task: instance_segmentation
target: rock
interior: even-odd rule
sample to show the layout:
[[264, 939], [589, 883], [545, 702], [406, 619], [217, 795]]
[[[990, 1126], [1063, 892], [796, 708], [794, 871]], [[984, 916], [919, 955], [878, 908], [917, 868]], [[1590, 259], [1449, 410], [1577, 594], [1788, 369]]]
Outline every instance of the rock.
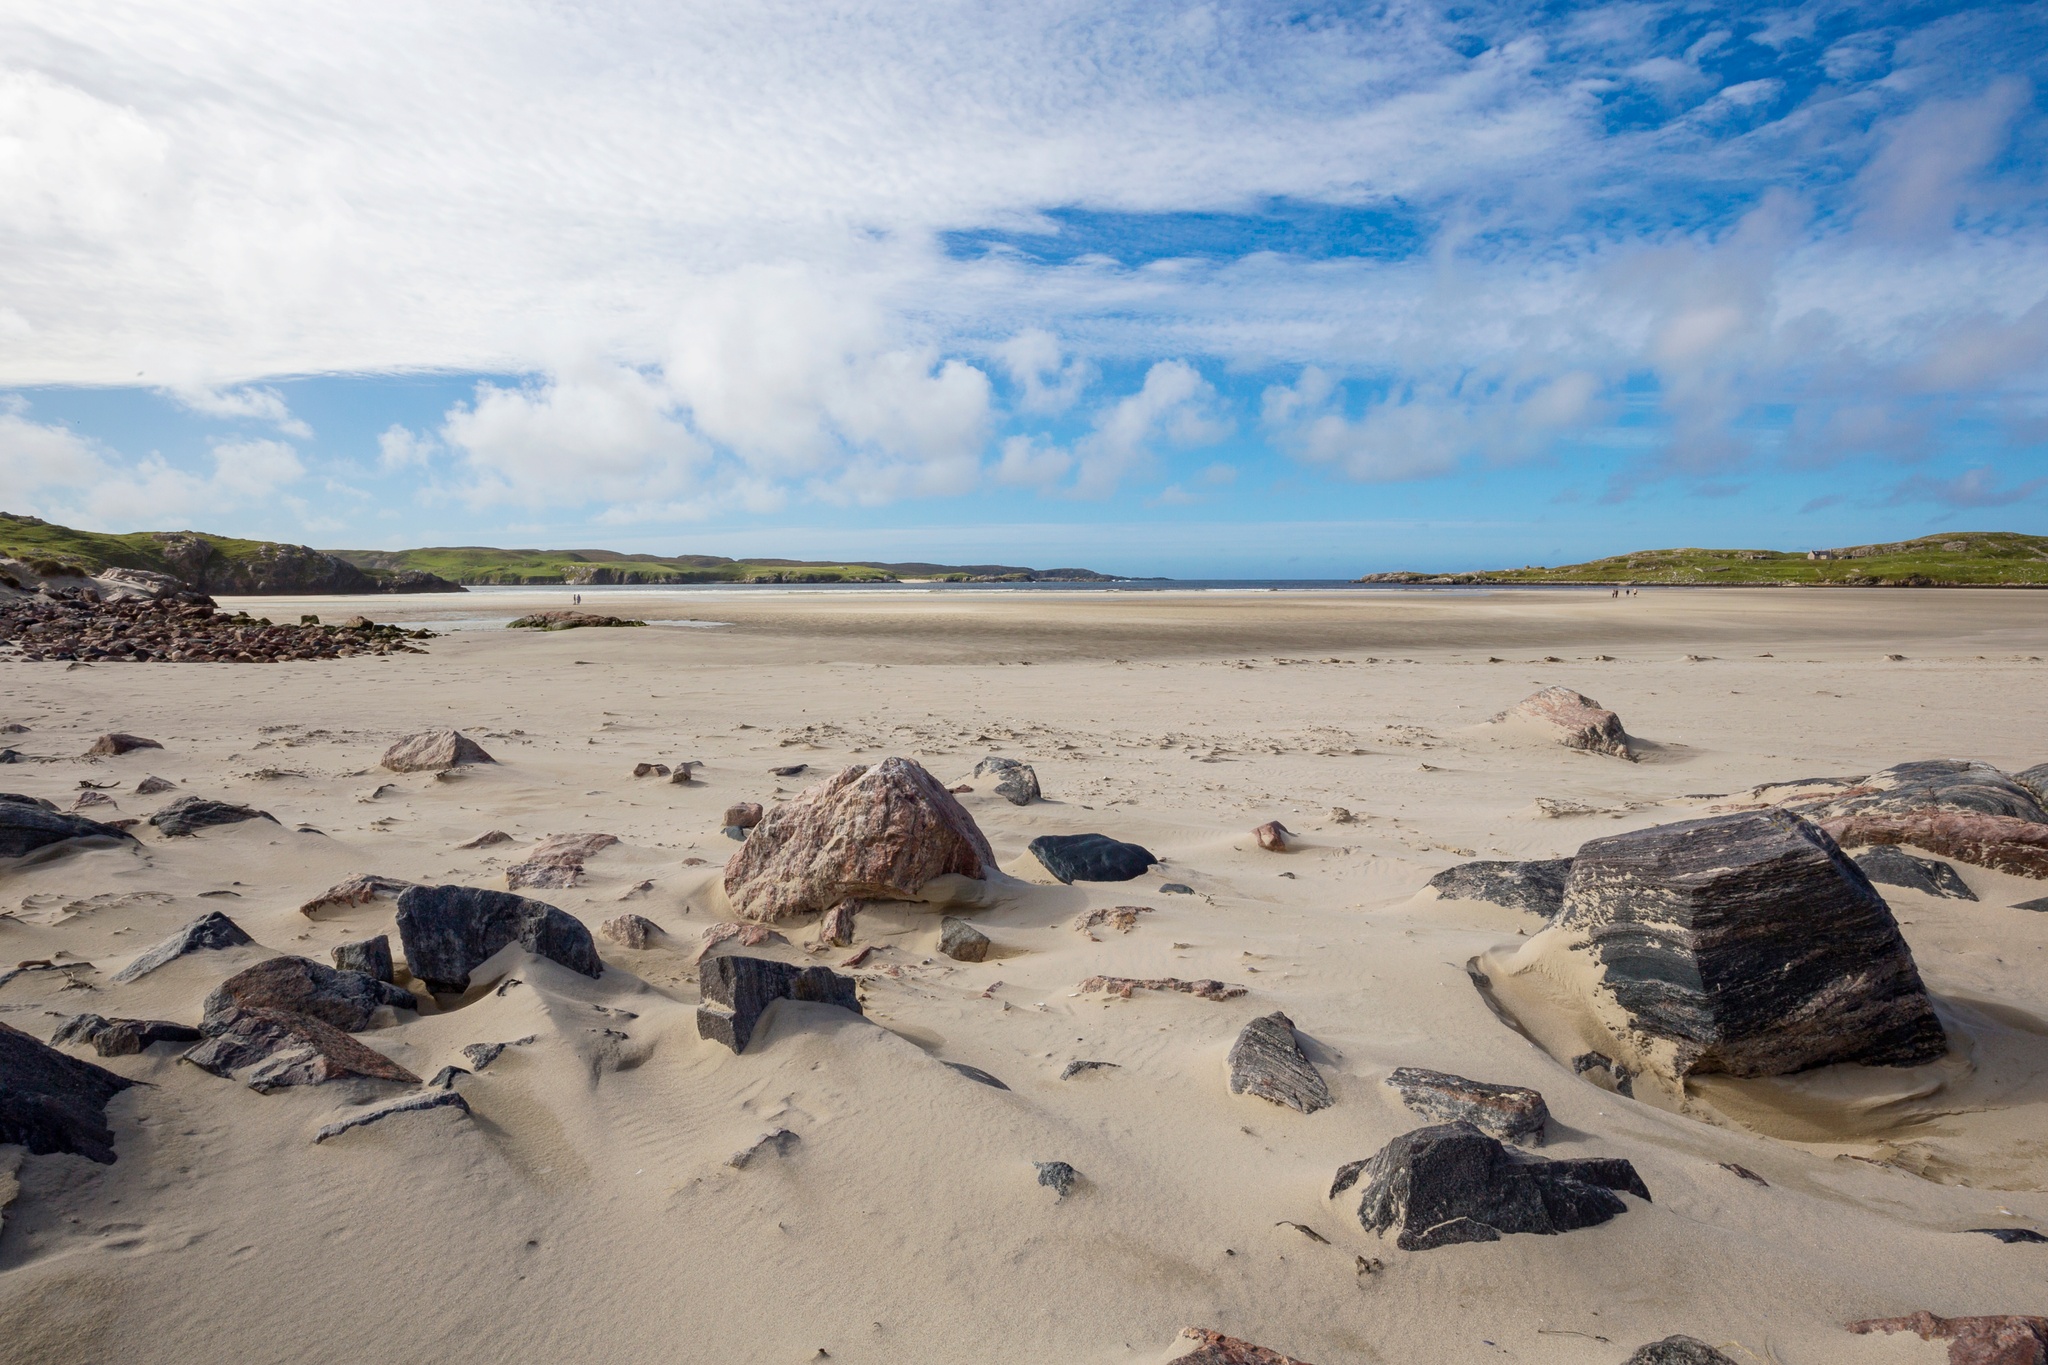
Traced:
[[118, 804], [103, 792], [95, 790], [87, 790], [79, 793], [73, 803], [72, 810], [76, 812], [92, 807], [104, 806], [112, 810], [118, 810]]
[[979, 963], [985, 960], [991, 946], [991, 940], [973, 925], [964, 919], [948, 916], [941, 919], [939, 946], [940, 952], [959, 961]]
[[417, 1085], [420, 1078], [327, 1022], [306, 1015], [260, 1008], [234, 1010], [208, 1019], [203, 1027], [208, 1037], [180, 1058], [222, 1078], [238, 1078], [261, 1093], [289, 1086], [311, 1085], [353, 1078]]
[[454, 1089], [449, 1085], [425, 1090], [384, 1104], [360, 1110], [344, 1118], [324, 1125], [315, 1134], [313, 1142], [317, 1145], [354, 1129], [376, 1123], [397, 1115], [422, 1112], [443, 1108], [452, 1108], [468, 1115], [471, 1111], [467, 1101]]
[[515, 890], [527, 887], [561, 889], [579, 885], [587, 858], [619, 842], [616, 836], [600, 833], [578, 835], [562, 834], [546, 836], [539, 840], [520, 862], [508, 868], [506, 873], [508, 889]]
[[215, 911], [201, 916], [141, 954], [112, 977], [115, 984], [129, 983], [190, 952], [201, 950], [219, 950], [253, 943], [253, 939], [225, 914]]
[[512, 841], [512, 836], [501, 830], [492, 830], [456, 847], [466, 850], [478, 849]]
[[641, 762], [636, 764], [633, 770], [633, 777], [637, 779], [649, 776], [668, 776], [671, 772], [667, 765], [654, 762]]
[[890, 757], [871, 767], [853, 765], [768, 813], [726, 865], [723, 884], [734, 907], [745, 918], [771, 921], [820, 912], [848, 898], [914, 900], [926, 884], [945, 874], [980, 879], [996, 867], [994, 854], [970, 815], [924, 768], [906, 759]]
[[86, 817], [45, 808], [45, 803], [10, 800], [0, 802], [0, 858], [50, 857], [75, 849], [115, 846], [134, 839], [122, 830]]
[[1371, 1158], [1341, 1168], [1329, 1194], [1333, 1198], [1364, 1177], [1359, 1219], [1365, 1230], [1380, 1235], [1398, 1226], [1397, 1246], [1418, 1252], [1460, 1242], [1492, 1241], [1511, 1233], [1555, 1234], [1602, 1223], [1627, 1210], [1616, 1189], [1651, 1198], [1631, 1163], [1624, 1159], [1548, 1160], [1508, 1149], [1469, 1123], [1458, 1122], [1417, 1129], [1394, 1139]]
[[1561, 906], [1573, 858], [1532, 861], [1481, 861], [1459, 864], [1436, 874], [1427, 883], [1441, 898], [1480, 901], [1537, 914], [1547, 918], [1554, 917]]
[[300, 906], [301, 913], [313, 919], [322, 911], [369, 904], [377, 900], [394, 900], [415, 883], [376, 874], [359, 874], [330, 888]]
[[0, 1023], [0, 1144], [21, 1144], [33, 1155], [71, 1153], [103, 1165], [115, 1162], [114, 1135], [105, 1118], [105, 1107], [112, 1097], [135, 1083], [129, 1079], [70, 1056], [5, 1023]]
[[507, 629], [533, 629], [556, 631], [583, 628], [610, 628], [645, 627], [646, 621], [570, 610], [550, 610], [536, 613], [510, 621]]
[[1933, 896], [1974, 901], [1978, 899], [1951, 865], [1937, 860], [1916, 857], [1893, 845], [1876, 845], [1857, 855], [1853, 860], [1870, 881], [1877, 884], [1899, 886]]
[[1643, 1346], [1631, 1355], [1623, 1365], [1738, 1365], [1732, 1358], [1693, 1337], [1679, 1334]]
[[2048, 913], [2048, 897], [2041, 897], [2022, 902], [2016, 903], [2012, 908], [2031, 911]]
[[664, 934], [660, 926], [646, 917], [635, 913], [627, 913], [606, 921], [599, 931], [608, 939], [630, 949], [645, 949], [654, 938]]
[[430, 1088], [448, 1090], [454, 1089], [457, 1077], [473, 1075], [468, 1069], [445, 1064], [427, 1083]]
[[1714, 1072], [1747, 1077], [1783, 1074], [1840, 1062], [1911, 1066], [1943, 1056], [1947, 1044], [1909, 951], [1888, 908], [1862, 873], [1820, 829], [1791, 812], [1772, 808], [1676, 823], [1590, 841], [1578, 851], [1555, 928], [1597, 953], [1608, 989], [1641, 1032], [1676, 1045], [1672, 1078]]
[[60, 1023], [52, 1038], [52, 1044], [91, 1044], [99, 1056], [135, 1055], [160, 1042], [189, 1043], [198, 1041], [203, 1035], [200, 1029], [167, 1021], [107, 1018], [91, 1012], [71, 1016]]
[[134, 790], [137, 795], [151, 795], [173, 790], [176, 784], [168, 780], [152, 775], [144, 777], [137, 785]]
[[819, 946], [832, 947], [852, 946], [856, 929], [856, 918], [860, 905], [859, 901], [849, 899], [841, 902], [825, 912], [819, 923], [816, 942]]
[[1330, 807], [1327, 818], [1330, 822], [1336, 824], [1350, 824], [1357, 823], [1357, 817], [1350, 809], [1342, 807]]
[[2001, 1228], [1985, 1228], [1967, 1229], [1969, 1233], [1987, 1235], [2004, 1244], [2048, 1244], [2048, 1236], [2032, 1229], [2009, 1227]]
[[1617, 714], [1575, 691], [1557, 685], [1540, 690], [1509, 710], [1494, 717], [1492, 723], [1519, 721], [1539, 726], [1565, 747], [1636, 761], [1629, 738]]
[[1105, 924], [1126, 935], [1134, 929], [1139, 915], [1153, 912], [1152, 907], [1125, 905], [1107, 907], [1095, 907], [1085, 912], [1074, 921], [1073, 927], [1078, 932], [1087, 933], [1092, 938], [1091, 929]]
[[2048, 811], [2048, 763], [2044, 763], [2013, 774], [2013, 780], [2028, 791], [2044, 809]]
[[588, 977], [598, 978], [604, 969], [589, 931], [581, 922], [553, 906], [507, 893], [452, 885], [410, 887], [398, 899], [397, 924], [409, 970], [437, 993], [459, 993], [467, 989], [471, 971], [511, 942]]
[[671, 785], [692, 785], [694, 769], [702, 765], [702, 761], [677, 762], [669, 779]]
[[1308, 1365], [1308, 1363], [1209, 1329], [1190, 1327], [1181, 1332], [1179, 1341], [1189, 1348], [1171, 1359], [1171, 1365]]
[[1128, 1000], [1136, 989], [1171, 991], [1191, 994], [1204, 999], [1219, 1001], [1240, 997], [1246, 993], [1245, 988], [1211, 979], [1188, 981], [1175, 978], [1142, 979], [1107, 976], [1092, 976], [1079, 983], [1077, 991], [1081, 993], [1100, 991], [1114, 994]]
[[2048, 825], [1997, 816], [1974, 816], [1933, 811], [1893, 815], [1881, 813], [1862, 814], [1823, 820], [1820, 826], [1847, 848], [1877, 844], [1908, 844], [1951, 858], [1996, 870], [2035, 878], [2048, 878]]
[[1070, 1079], [1077, 1075], [1100, 1069], [1121, 1069], [1120, 1064], [1096, 1060], [1072, 1060], [1063, 1067], [1059, 1079], [1064, 1080]]
[[1190, 895], [1195, 894], [1192, 887], [1182, 883], [1174, 882], [1165, 882], [1158, 889], [1161, 894], [1173, 894]]
[[1013, 805], [1024, 806], [1041, 797], [1041, 791], [1033, 767], [1017, 760], [991, 755], [979, 761], [972, 774], [977, 778], [993, 775], [997, 778], [994, 790]]
[[788, 944], [788, 938], [759, 923], [726, 921], [713, 924], [703, 931], [701, 948], [695, 960], [699, 964], [710, 956], [712, 949], [723, 942], [736, 941], [741, 947], [756, 947], [766, 944]]
[[44, 799], [18, 793], [0, 793], [0, 805], [10, 804], [26, 805], [49, 811], [57, 811], [54, 803]]
[[[365, 940], [337, 945], [331, 951], [331, 960], [338, 971], [361, 974], [381, 984], [394, 982], [395, 968], [388, 935], [380, 934]], [[416, 1002], [405, 1007], [415, 1008]]]
[[992, 1074], [980, 1068], [964, 1063], [944, 1060], [941, 1064], [964, 1077], [982, 1085], [999, 1090], [1007, 1091], [1011, 1088]]
[[415, 1009], [418, 1001], [409, 991], [356, 971], [338, 970], [303, 957], [283, 956], [262, 961], [227, 979], [206, 997], [203, 1008], [206, 1022], [245, 1008], [299, 1014], [319, 1019], [348, 1033], [369, 1027], [379, 1006]]
[[741, 802], [728, 806], [724, 814], [723, 827], [745, 830], [752, 829], [761, 822], [764, 812], [761, 804], [753, 802]]
[[261, 819], [277, 823], [269, 813], [249, 807], [188, 795], [169, 804], [148, 817], [148, 822], [167, 837], [185, 837], [194, 835], [201, 829]]
[[744, 1169], [756, 1159], [764, 1155], [786, 1157], [800, 1145], [801, 1137], [788, 1129], [778, 1128], [757, 1138], [751, 1145], [731, 1155], [726, 1164], [733, 1169]]
[[1816, 822], [1844, 847], [1907, 844], [1950, 858], [2020, 875], [2048, 879], [2048, 812], [2035, 790], [1987, 764], [1960, 760], [1924, 760], [1901, 764], [1861, 778], [1807, 780], [1756, 788], [1751, 795], [1796, 810]]
[[1079, 1174], [1074, 1167], [1063, 1161], [1033, 1162], [1038, 1172], [1037, 1180], [1040, 1185], [1054, 1189], [1058, 1198], [1063, 1198], [1073, 1189], [1079, 1178]]
[[1157, 860], [1149, 851], [1138, 845], [1122, 842], [1098, 833], [1051, 835], [1035, 837], [1027, 846], [1028, 851], [1059, 881], [1070, 884], [1075, 881], [1127, 881], [1143, 875]]
[[494, 759], [479, 745], [452, 728], [416, 733], [400, 739], [387, 750], [380, 761], [382, 767], [395, 772], [442, 771], [463, 765], [496, 763]]
[[485, 1070], [503, 1053], [508, 1046], [527, 1045], [535, 1042], [535, 1037], [531, 1035], [510, 1042], [476, 1043], [465, 1045], [461, 1051], [478, 1073]]
[[1276, 820], [1267, 822], [1259, 826], [1253, 831], [1254, 837], [1262, 850], [1273, 852], [1283, 852], [1288, 850], [1291, 833], [1283, 824]]
[[800, 775], [807, 770], [809, 764], [803, 763], [772, 767], [769, 771], [772, 776], [779, 777], [792, 777]]
[[1232, 1094], [1250, 1094], [1308, 1115], [1335, 1103], [1321, 1077], [1301, 1047], [1292, 1022], [1285, 1013], [1278, 1012], [1249, 1021], [1228, 1052], [1229, 1088]]
[[763, 1012], [778, 999], [789, 999], [833, 1005], [863, 1014], [853, 979], [819, 966], [801, 968], [771, 960], [739, 956], [720, 956], [706, 962], [700, 980], [703, 1003], [696, 1012], [699, 1036], [723, 1044], [736, 1053], [744, 1052]]
[[1450, 1074], [1420, 1068], [1399, 1067], [1384, 1082], [1399, 1092], [1404, 1103], [1413, 1111], [1441, 1122], [1465, 1121], [1501, 1141], [1541, 1146], [1549, 1116], [1545, 1099], [1534, 1089], [1478, 1082]]
[[1923, 1310], [1905, 1317], [1859, 1321], [1847, 1324], [1847, 1330], [1860, 1335], [1875, 1332], [1913, 1332], [1925, 1340], [1950, 1339], [1948, 1358], [1950, 1365], [2041, 1365], [2048, 1360], [2048, 1316], [1996, 1315], [1944, 1318]]
[[163, 749], [162, 744], [154, 740], [126, 733], [114, 732], [101, 735], [86, 752], [87, 756], [102, 757], [123, 755], [142, 749]]

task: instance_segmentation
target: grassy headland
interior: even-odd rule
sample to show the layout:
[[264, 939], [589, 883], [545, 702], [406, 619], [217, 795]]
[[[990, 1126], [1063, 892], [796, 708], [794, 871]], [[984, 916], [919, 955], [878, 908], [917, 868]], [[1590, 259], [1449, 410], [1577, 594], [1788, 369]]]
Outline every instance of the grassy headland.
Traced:
[[1580, 584], [1610, 586], [1703, 585], [1895, 587], [2048, 587], [2048, 537], [2002, 532], [1952, 532], [1904, 541], [1809, 551], [1686, 548], [1640, 551], [1567, 566], [1489, 570], [1444, 574], [1396, 572], [1368, 574], [1358, 582], [1465, 585], [1500, 584]]
[[340, 550], [331, 552], [366, 571], [419, 570], [462, 584], [577, 584], [828, 583], [887, 582], [913, 578], [960, 582], [986, 581], [1096, 580], [1108, 577], [1085, 569], [1035, 570], [1018, 566], [986, 565], [953, 566], [921, 563], [839, 562], [778, 559], [737, 559], [700, 555], [661, 556], [588, 549], [569, 550], [503, 549], [488, 547], [435, 547], [397, 551]]

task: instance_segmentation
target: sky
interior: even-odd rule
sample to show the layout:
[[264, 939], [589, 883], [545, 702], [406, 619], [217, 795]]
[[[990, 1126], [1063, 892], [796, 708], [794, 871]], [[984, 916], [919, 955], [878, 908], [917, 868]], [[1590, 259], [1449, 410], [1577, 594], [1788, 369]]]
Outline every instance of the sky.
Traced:
[[1486, 4], [888, 0], [407, 0], [15, 0], [0, 10], [0, 508], [97, 530], [197, 529], [346, 549], [459, 544], [1068, 566], [1183, 577], [1342, 578], [1376, 570], [1517, 567], [1675, 544], [1806, 549], [1956, 530], [2048, 531], [2048, 5]]

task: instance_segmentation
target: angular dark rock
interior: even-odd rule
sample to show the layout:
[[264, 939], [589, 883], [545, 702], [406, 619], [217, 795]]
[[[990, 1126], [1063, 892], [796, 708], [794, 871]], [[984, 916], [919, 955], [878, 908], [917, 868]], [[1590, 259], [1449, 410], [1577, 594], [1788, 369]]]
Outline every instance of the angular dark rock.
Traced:
[[2007, 1227], [1967, 1229], [1970, 1233], [1987, 1235], [2004, 1244], [2039, 1244], [2048, 1243], [2048, 1236], [2031, 1229]]
[[103, 1165], [115, 1162], [114, 1136], [105, 1118], [105, 1106], [114, 1095], [134, 1084], [130, 1079], [70, 1056], [13, 1027], [0, 1022], [0, 1143], [24, 1145], [31, 1154], [71, 1153]]
[[1042, 1186], [1054, 1189], [1058, 1197], [1063, 1198], [1070, 1192], [1079, 1179], [1079, 1172], [1065, 1161], [1033, 1162], [1038, 1172], [1038, 1183]]
[[0, 858], [20, 858], [35, 855], [53, 855], [71, 848], [106, 847], [133, 842], [132, 836], [118, 828], [77, 815], [46, 809], [44, 804], [23, 800], [0, 801]]
[[135, 1055], [160, 1042], [187, 1043], [199, 1041], [203, 1035], [200, 1029], [167, 1021], [108, 1018], [93, 1013], [84, 1013], [68, 1017], [60, 1023], [51, 1040], [52, 1044], [91, 1044], [99, 1056]]
[[980, 778], [992, 774], [996, 777], [995, 792], [1014, 805], [1023, 806], [1041, 798], [1040, 787], [1033, 768], [1017, 760], [998, 756], [989, 756], [979, 761], [973, 772], [973, 777]]
[[475, 742], [452, 728], [417, 733], [400, 739], [389, 748], [380, 761], [382, 767], [395, 772], [440, 771], [467, 764], [492, 764], [496, 761]]
[[1098, 833], [1073, 835], [1050, 835], [1035, 837], [1027, 846], [1028, 851], [1059, 881], [1070, 884], [1075, 881], [1127, 881], [1143, 875], [1157, 860], [1149, 851], [1138, 845], [1119, 841]]
[[2048, 762], [2012, 774], [2013, 780], [2024, 788], [2043, 806], [2044, 810], [2048, 810]]
[[1691, 1336], [1676, 1334], [1659, 1341], [1644, 1345], [1631, 1355], [1623, 1365], [1738, 1365], [1732, 1358]]
[[414, 883], [377, 874], [357, 874], [300, 905], [300, 912], [310, 918], [316, 918], [323, 910], [344, 909], [370, 904], [378, 900], [394, 900]]
[[941, 1064], [966, 1078], [991, 1088], [1007, 1091], [1009, 1087], [997, 1077], [983, 1069], [965, 1063], [946, 1061]]
[[1250, 1094], [1308, 1115], [1335, 1103], [1323, 1080], [1301, 1047], [1291, 1019], [1284, 1013], [1278, 1012], [1249, 1021], [1228, 1052], [1229, 1090], [1234, 1094]]
[[330, 1024], [306, 1015], [260, 1008], [232, 1010], [205, 1020], [206, 1039], [180, 1057], [204, 1070], [231, 1080], [240, 1071], [246, 1084], [264, 1094], [279, 1088], [355, 1078], [419, 1086], [419, 1077]]
[[665, 932], [654, 921], [636, 913], [627, 913], [606, 921], [599, 931], [608, 939], [630, 949], [643, 949]]
[[1624, 1159], [1548, 1160], [1509, 1149], [1469, 1123], [1458, 1122], [1415, 1130], [1394, 1139], [1371, 1158], [1341, 1168], [1329, 1194], [1332, 1199], [1363, 1177], [1364, 1191], [1358, 1211], [1362, 1227], [1378, 1235], [1398, 1226], [1397, 1246], [1417, 1252], [1460, 1242], [1491, 1241], [1510, 1233], [1554, 1234], [1604, 1223], [1627, 1209], [1616, 1190], [1651, 1198], [1630, 1162]]
[[976, 963], [984, 961], [992, 945], [990, 939], [971, 923], [958, 917], [947, 916], [941, 919], [939, 952], [956, 960]]
[[745, 1051], [762, 1013], [776, 1000], [788, 999], [833, 1005], [863, 1014], [854, 979], [820, 966], [801, 968], [772, 960], [738, 956], [722, 956], [709, 959], [703, 966], [700, 983], [703, 1002], [696, 1013], [700, 1036], [722, 1044], [736, 1053]]
[[158, 741], [126, 733], [114, 732], [101, 735], [87, 751], [87, 756], [107, 757], [123, 755], [141, 749], [163, 749]]
[[589, 931], [579, 920], [552, 906], [504, 892], [451, 885], [411, 887], [398, 898], [397, 923], [409, 970], [437, 993], [458, 993], [467, 989], [472, 970], [509, 944], [516, 942], [528, 950], [589, 977], [600, 977], [604, 969]]
[[1309, 1365], [1303, 1361], [1213, 1330], [1191, 1327], [1182, 1330], [1179, 1340], [1190, 1348], [1184, 1353], [1174, 1356], [1169, 1365]]
[[269, 813], [245, 806], [190, 795], [179, 799], [160, 809], [148, 817], [148, 823], [157, 828], [167, 837], [191, 836], [204, 828], [240, 823], [256, 819], [276, 821]]
[[1059, 1079], [1066, 1080], [1091, 1071], [1106, 1069], [1121, 1069], [1120, 1064], [1096, 1060], [1071, 1060], [1063, 1067]]
[[2012, 908], [2044, 913], [2048, 913], [2048, 897], [2041, 897], [2022, 902], [2016, 903]]
[[423, 1112], [441, 1108], [454, 1108], [465, 1114], [472, 1112], [467, 1101], [451, 1087], [432, 1088], [383, 1104], [365, 1108], [321, 1127], [312, 1140], [317, 1145], [351, 1130], [380, 1122], [396, 1115]]
[[381, 983], [393, 983], [395, 968], [388, 935], [380, 934], [365, 940], [337, 945], [330, 951], [334, 967], [341, 971], [361, 974]]
[[154, 775], [146, 775], [137, 785], [134, 790], [137, 795], [153, 795], [175, 789], [175, 783]]
[[1550, 918], [1558, 914], [1574, 859], [1568, 858], [1528, 861], [1479, 861], [1460, 864], [1437, 873], [1427, 883], [1441, 898], [1481, 901]]
[[1641, 1032], [1677, 1043], [1676, 1076], [1722, 1071], [1735, 1076], [1772, 1076], [1840, 1062], [1911, 1066], [1943, 1056], [1946, 1041], [1896, 921], [1869, 881], [1822, 830], [1786, 810], [1765, 809], [1656, 827], [1587, 842], [1578, 852], [1554, 929], [1585, 943], [1602, 963], [1605, 984]]
[[113, 976], [112, 981], [117, 984], [129, 983], [190, 952], [201, 950], [219, 950], [253, 943], [253, 939], [225, 914], [213, 911], [199, 917], [144, 952]]
[[455, 1087], [456, 1077], [473, 1075], [468, 1069], [445, 1064], [427, 1083], [430, 1088], [447, 1090]]
[[348, 1033], [368, 1028], [379, 1006], [415, 1009], [418, 1002], [411, 992], [359, 972], [339, 970], [300, 956], [282, 956], [262, 961], [223, 981], [204, 1001], [204, 1027], [215, 1019], [243, 1010], [276, 1011], [311, 1016]]
[[1541, 1145], [1549, 1115], [1542, 1094], [1530, 1088], [1478, 1082], [1450, 1074], [1419, 1068], [1397, 1067], [1384, 1082], [1399, 1092], [1404, 1103], [1413, 1111], [1440, 1122], [1465, 1121], [1499, 1140], [1530, 1145]]
[[1939, 897], [1974, 901], [1978, 899], [1952, 866], [1942, 861], [1917, 857], [1894, 845], [1875, 845], [1856, 855], [1853, 860], [1871, 882], [1876, 884], [1898, 886]]

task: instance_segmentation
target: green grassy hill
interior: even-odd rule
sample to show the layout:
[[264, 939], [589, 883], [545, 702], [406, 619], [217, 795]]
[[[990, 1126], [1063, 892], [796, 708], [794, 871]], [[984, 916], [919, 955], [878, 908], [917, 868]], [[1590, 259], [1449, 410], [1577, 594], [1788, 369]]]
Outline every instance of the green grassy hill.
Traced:
[[1082, 569], [1035, 570], [1015, 566], [861, 562], [843, 563], [772, 559], [738, 560], [714, 556], [688, 555], [668, 557], [587, 549], [571, 550], [505, 549], [486, 547], [435, 547], [400, 551], [337, 550], [332, 553], [361, 568], [374, 571], [419, 570], [462, 584], [573, 584], [810, 583], [887, 582], [913, 577], [952, 581], [1033, 581], [1043, 579], [1098, 579], [1106, 576]]
[[229, 594], [349, 593], [453, 590], [451, 585], [414, 576], [369, 571], [307, 546], [225, 537], [190, 531], [115, 534], [88, 532], [49, 523], [33, 517], [0, 513], [0, 556], [24, 561], [39, 574], [92, 574], [114, 567], [148, 570], [168, 574], [198, 592]]
[[2048, 586], [2048, 537], [2005, 532], [1952, 532], [1904, 541], [1812, 551], [1724, 550], [1690, 548], [1640, 551], [1573, 565], [1478, 571], [1440, 575], [1400, 572], [1367, 575], [1358, 582], [1453, 584], [1738, 585], [1841, 586], [1861, 587]]

